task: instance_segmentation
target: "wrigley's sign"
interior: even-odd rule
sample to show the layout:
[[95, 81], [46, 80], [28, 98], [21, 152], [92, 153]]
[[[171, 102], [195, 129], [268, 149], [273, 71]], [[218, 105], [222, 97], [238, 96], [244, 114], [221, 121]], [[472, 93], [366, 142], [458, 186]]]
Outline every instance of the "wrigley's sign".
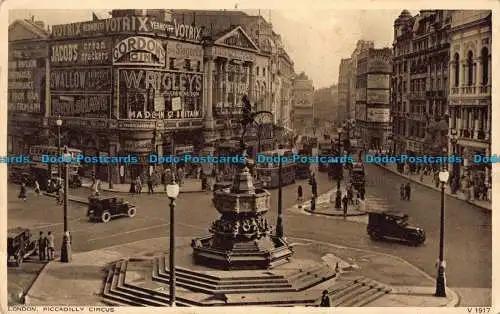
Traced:
[[128, 118], [131, 119], [185, 119], [202, 118], [201, 111], [197, 110], [180, 110], [176, 111], [129, 111]]

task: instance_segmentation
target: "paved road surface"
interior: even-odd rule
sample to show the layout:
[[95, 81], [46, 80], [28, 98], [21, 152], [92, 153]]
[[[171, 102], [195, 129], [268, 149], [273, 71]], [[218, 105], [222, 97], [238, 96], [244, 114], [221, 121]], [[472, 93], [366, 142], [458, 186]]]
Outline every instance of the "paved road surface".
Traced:
[[[427, 233], [427, 243], [421, 247], [410, 247], [400, 243], [376, 242], [371, 241], [366, 234], [365, 220], [347, 221], [339, 219], [308, 215], [299, 211], [285, 211], [284, 228], [286, 235], [317, 240], [393, 254], [404, 258], [433, 276], [436, 271], [434, 264], [438, 255], [439, 231], [439, 208], [440, 196], [438, 192], [414, 184], [412, 194], [413, 200], [409, 202], [399, 201], [399, 186], [405, 179], [375, 166], [368, 166], [367, 198], [381, 200], [409, 214], [413, 223], [424, 228]], [[449, 287], [459, 287], [464, 293], [463, 304], [472, 304], [472, 299], [482, 297], [477, 295], [477, 288], [491, 288], [491, 214], [485, 213], [476, 207], [452, 198], [447, 198], [445, 257], [447, 261], [447, 278]], [[137, 215], [134, 219], [126, 218], [116, 219], [107, 224], [88, 222], [85, 216], [85, 207], [71, 202], [69, 213], [70, 229], [73, 235], [73, 250], [81, 252], [151, 238], [169, 235], [168, 200], [165, 195], [136, 195], [122, 194], [125, 199], [135, 203], [138, 209]], [[9, 186], [9, 228], [20, 225], [41, 230], [53, 230], [56, 234], [56, 246], [59, 247], [62, 231], [62, 207], [56, 207], [54, 199], [42, 196], [37, 201], [32, 195], [25, 203], [17, 199], [18, 188]], [[219, 216], [211, 204], [211, 193], [182, 193], [177, 203], [177, 236], [192, 237], [208, 234], [208, 228]], [[297, 184], [303, 185], [305, 197], [310, 197], [310, 186], [304, 180], [284, 188], [284, 208], [289, 208], [295, 203]], [[325, 173], [318, 173], [318, 191], [322, 193], [336, 186], [335, 182], [328, 181]], [[272, 190], [272, 207], [267, 216], [274, 225], [277, 214], [277, 190]], [[77, 195], [87, 197], [90, 191], [83, 189], [71, 191]]]

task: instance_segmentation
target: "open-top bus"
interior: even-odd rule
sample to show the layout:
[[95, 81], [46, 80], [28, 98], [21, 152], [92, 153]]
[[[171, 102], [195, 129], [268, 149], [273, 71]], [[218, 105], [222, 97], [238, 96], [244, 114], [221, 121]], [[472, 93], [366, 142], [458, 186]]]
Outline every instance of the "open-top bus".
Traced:
[[[257, 157], [255, 168], [256, 175], [259, 180], [264, 188], [275, 188], [279, 187], [279, 162], [264, 162], [266, 163], [259, 162]], [[292, 150], [288, 149], [279, 149], [277, 150], [261, 152], [259, 155], [263, 155], [267, 157], [272, 157], [276, 158], [279, 156], [287, 157], [288, 162], [282, 162], [282, 186], [284, 186], [295, 183], [295, 176], [296, 164], [292, 160], [294, 154]]]

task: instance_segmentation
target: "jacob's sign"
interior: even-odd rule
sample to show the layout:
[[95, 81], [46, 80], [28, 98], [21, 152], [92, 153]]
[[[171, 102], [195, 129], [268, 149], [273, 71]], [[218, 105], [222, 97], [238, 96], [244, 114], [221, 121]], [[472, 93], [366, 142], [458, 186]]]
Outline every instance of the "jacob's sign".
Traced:
[[119, 42], [115, 47], [113, 51], [113, 63], [133, 65], [143, 64], [144, 65], [152, 65], [163, 66], [165, 65], [166, 55], [165, 50], [160, 42], [152, 38], [137, 36], [129, 37]]

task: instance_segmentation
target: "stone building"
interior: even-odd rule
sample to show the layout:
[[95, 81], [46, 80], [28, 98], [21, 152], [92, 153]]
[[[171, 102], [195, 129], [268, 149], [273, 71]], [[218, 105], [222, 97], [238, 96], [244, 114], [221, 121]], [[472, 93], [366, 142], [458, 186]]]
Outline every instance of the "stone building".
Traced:
[[[491, 165], [483, 164], [475, 164], [471, 162], [472, 156], [476, 154], [485, 155], [491, 155], [491, 138], [492, 108], [491, 96], [492, 78], [492, 62], [491, 58], [492, 44], [492, 31], [491, 10], [460, 10], [452, 12], [451, 33], [449, 96], [450, 132], [456, 132], [458, 139], [455, 149], [457, 153], [465, 158], [464, 166], [474, 174], [472, 179], [477, 181], [476, 186], [481, 182], [491, 182], [490, 175]], [[450, 151], [454, 150], [450, 141]]]
[[442, 121], [443, 126], [447, 121], [448, 110], [447, 106], [448, 90], [448, 67], [450, 48], [451, 11], [444, 10], [422, 10], [416, 16], [412, 16], [407, 10], [403, 10], [399, 17], [394, 21], [394, 40], [393, 44], [394, 60], [392, 80], [392, 109], [394, 150], [398, 153], [420, 154], [442, 152], [428, 135], [427, 128], [432, 126], [434, 122]]
[[10, 25], [8, 31], [9, 48], [8, 61], [8, 83], [7, 154], [14, 154], [27, 153], [30, 146], [40, 139], [47, 141], [51, 138], [49, 132], [40, 133], [40, 126], [47, 126], [50, 113], [48, 107], [50, 100], [49, 86], [46, 82], [49, 75], [49, 46], [47, 40], [50, 35], [43, 22], [36, 21], [34, 19], [18, 20]]
[[356, 83], [356, 126], [360, 133], [361, 145], [368, 149], [389, 150], [391, 132], [390, 109], [390, 82], [392, 71], [392, 52], [390, 48], [376, 49], [371, 48], [362, 52], [358, 56]]
[[[349, 99], [349, 108], [347, 120], [354, 120], [356, 116], [356, 87], [357, 69], [358, 61], [360, 54], [369, 49], [374, 47], [374, 41], [357, 40], [356, 47], [351, 55], [351, 63], [350, 74], [351, 76], [349, 82], [350, 86], [349, 90], [350, 94]], [[359, 131], [357, 127], [355, 128]]]
[[[95, 171], [101, 179], [107, 180], [110, 174], [115, 182], [146, 173], [148, 168], [147, 155], [153, 152], [165, 155], [178, 155], [188, 153], [231, 153], [239, 146], [236, 140], [241, 134], [241, 97], [248, 94], [256, 109], [277, 111], [284, 84], [277, 80], [279, 53], [285, 55], [284, 49], [273, 49], [274, 42], [263, 40], [260, 47], [239, 25], [230, 25], [225, 28], [211, 28], [179, 18], [170, 10], [112, 10], [109, 18], [53, 26], [51, 34], [32, 21], [16, 21], [10, 26], [9, 101], [9, 147], [11, 152], [26, 152], [31, 144], [55, 144], [57, 131], [56, 120], [62, 117], [62, 145], [80, 149], [87, 155], [137, 155], [142, 164], [111, 167], [86, 165], [84, 169]], [[262, 150], [271, 149], [275, 146], [273, 121], [268, 121], [257, 134], [256, 129], [248, 133], [249, 153], [255, 154], [258, 142], [262, 142]], [[289, 72], [293, 62], [288, 59], [283, 66]], [[33, 75], [28, 83], [28, 67]], [[226, 15], [219, 13], [218, 20], [224, 19]], [[291, 79], [289, 74], [286, 80], [290, 86]], [[272, 89], [273, 81], [280, 82]], [[271, 60], [273, 50], [276, 58]]]
[[334, 85], [329, 87], [317, 89], [314, 93], [314, 113], [315, 123], [324, 128], [326, 126], [332, 126], [333, 122], [337, 120], [338, 108], [337, 85]]
[[351, 82], [352, 74], [351, 76], [352, 63], [350, 58], [342, 59], [339, 67], [338, 86], [338, 106], [337, 121], [341, 122], [348, 118], [350, 114], [350, 109], [351, 103], [350, 99], [351, 95], [350, 90], [351, 86]]
[[312, 80], [310, 80], [304, 72], [303, 72], [296, 76], [293, 85], [293, 96], [294, 100], [293, 109], [293, 129], [298, 134], [307, 134], [312, 135], [313, 131], [314, 112], [314, 108], [313, 104], [314, 100], [314, 89]]

